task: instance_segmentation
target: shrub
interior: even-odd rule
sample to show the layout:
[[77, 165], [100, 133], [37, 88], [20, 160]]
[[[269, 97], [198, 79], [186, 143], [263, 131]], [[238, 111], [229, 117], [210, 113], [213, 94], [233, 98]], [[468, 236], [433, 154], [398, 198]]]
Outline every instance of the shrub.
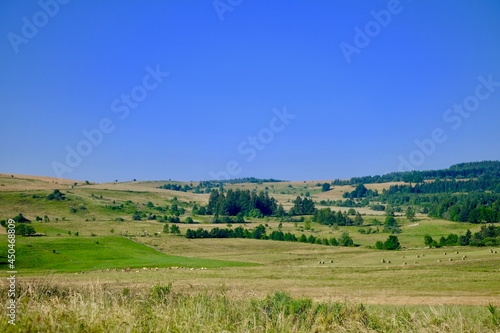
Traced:
[[61, 200], [65, 200], [65, 195], [57, 189], [52, 192], [54, 193], [52, 193], [47, 196], [47, 200], [55, 200], [59, 201]]
[[15, 234], [25, 236], [30, 235], [36, 233], [35, 229], [32, 226], [24, 224], [25, 223], [19, 223], [21, 224], [16, 224], [15, 229]]
[[400, 244], [398, 239], [397, 236], [391, 235], [390, 235], [384, 243], [383, 246], [385, 250], [396, 250], [400, 249]]
[[24, 217], [22, 213], [19, 213], [18, 215], [12, 218], [15, 222], [28, 223], [32, 222], [28, 219]]
[[350, 237], [348, 232], [343, 232], [341, 236], [338, 241], [339, 245], [342, 246], [354, 246], [354, 243], [351, 237]]

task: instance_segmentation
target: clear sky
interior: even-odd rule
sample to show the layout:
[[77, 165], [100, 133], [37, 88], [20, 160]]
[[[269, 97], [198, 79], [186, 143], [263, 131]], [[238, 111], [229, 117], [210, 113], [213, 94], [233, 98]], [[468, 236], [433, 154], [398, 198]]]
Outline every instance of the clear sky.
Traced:
[[114, 1], [53, 0], [29, 1], [6, 0], [0, 2], [0, 172], [41, 175], [93, 181], [162, 180], [204, 180], [222, 176], [273, 178], [292, 180], [330, 179], [379, 174], [400, 170], [444, 168], [459, 162], [500, 159], [500, 1], [417, 0], [385, 1], [228, 0]]

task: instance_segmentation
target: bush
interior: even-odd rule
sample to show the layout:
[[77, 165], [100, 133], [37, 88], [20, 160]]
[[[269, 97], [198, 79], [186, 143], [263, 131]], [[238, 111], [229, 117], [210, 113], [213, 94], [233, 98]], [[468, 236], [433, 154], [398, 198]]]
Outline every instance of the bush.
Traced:
[[351, 237], [350, 237], [348, 232], [343, 232], [338, 242], [340, 246], [354, 246], [354, 243]]
[[385, 242], [384, 241], [383, 248], [386, 250], [396, 250], [400, 249], [400, 244], [398, 239], [397, 236], [391, 235], [390, 235]]
[[47, 196], [47, 200], [55, 200], [59, 201], [61, 200], [65, 200], [65, 195], [57, 189], [52, 192], [54, 193], [52, 193]]
[[15, 222], [28, 223], [32, 222], [28, 219], [24, 217], [22, 213], [19, 213], [18, 215], [12, 218]]
[[385, 206], [381, 204], [374, 204], [376, 205], [372, 205], [370, 208], [375, 211], [385, 211]]
[[19, 223], [21, 224], [16, 224], [15, 229], [15, 234], [25, 236], [33, 234], [37, 233], [36, 232], [34, 228], [32, 226], [24, 224], [25, 223]]

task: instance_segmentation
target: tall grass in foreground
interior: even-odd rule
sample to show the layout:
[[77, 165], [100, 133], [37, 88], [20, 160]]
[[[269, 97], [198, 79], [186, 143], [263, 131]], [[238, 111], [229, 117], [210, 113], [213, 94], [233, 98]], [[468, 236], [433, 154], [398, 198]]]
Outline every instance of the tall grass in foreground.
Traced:
[[[9, 325], [4, 315], [0, 323], [0, 332], [226, 332], [455, 332], [500, 332], [499, 312], [492, 303], [487, 307], [464, 307], [442, 306], [435, 307], [371, 306], [346, 302], [315, 302], [307, 298], [293, 298], [284, 292], [277, 292], [260, 299], [246, 299], [227, 296], [224, 287], [217, 290], [203, 290], [193, 293], [177, 293], [170, 284], [153, 286], [149, 289], [132, 288], [114, 289], [109, 285], [94, 283], [78, 289], [45, 282], [19, 283], [19, 291], [16, 326]], [[6, 290], [1, 290], [1, 308], [5, 309], [8, 301]]]

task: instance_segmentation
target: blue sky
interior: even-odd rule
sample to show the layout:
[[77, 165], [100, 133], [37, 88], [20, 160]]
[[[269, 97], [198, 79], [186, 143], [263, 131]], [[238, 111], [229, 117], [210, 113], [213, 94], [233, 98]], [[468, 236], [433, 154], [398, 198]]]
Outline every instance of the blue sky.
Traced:
[[0, 2], [0, 172], [41, 175], [93, 181], [160, 180], [166, 179], [189, 180], [211, 179], [215, 176], [275, 178], [293, 180], [330, 179], [379, 174], [400, 170], [444, 168], [459, 162], [500, 159], [500, 3], [496, 1], [300, 1], [227, 0], [213, 1], [22, 1], [9, 0]]

